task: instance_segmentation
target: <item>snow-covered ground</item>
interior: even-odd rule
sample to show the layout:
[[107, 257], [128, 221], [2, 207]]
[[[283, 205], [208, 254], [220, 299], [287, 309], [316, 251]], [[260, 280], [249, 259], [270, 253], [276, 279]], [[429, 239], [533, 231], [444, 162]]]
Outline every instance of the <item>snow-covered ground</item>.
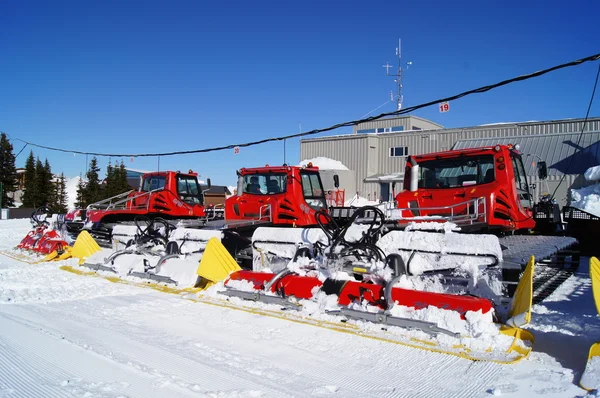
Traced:
[[[322, 396], [341, 397], [480, 397], [495, 396], [518, 397], [574, 397], [587, 395], [577, 384], [584, 366], [590, 344], [600, 339], [600, 324], [593, 302], [586, 260], [578, 271], [541, 305], [535, 305], [531, 327], [536, 339], [534, 352], [525, 360], [513, 365], [471, 361], [448, 355], [429, 352], [291, 322], [184, 300], [175, 295], [109, 282], [103, 279], [76, 275], [59, 270], [59, 266], [75, 260], [54, 263], [28, 264], [0, 255], [0, 397], [292, 397]], [[11, 249], [29, 230], [28, 220], [0, 220], [0, 249]]]

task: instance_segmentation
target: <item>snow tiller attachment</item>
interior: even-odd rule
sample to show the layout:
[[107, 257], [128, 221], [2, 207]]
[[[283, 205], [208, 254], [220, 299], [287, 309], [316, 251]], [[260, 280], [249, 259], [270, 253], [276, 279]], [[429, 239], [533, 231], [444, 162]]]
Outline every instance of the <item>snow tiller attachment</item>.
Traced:
[[[532, 282], [534, 262], [532, 257], [510, 307], [502, 307], [499, 296], [485, 278], [474, 277], [469, 284], [450, 285], [443, 273], [462, 273], [480, 269], [497, 267], [501, 258], [499, 249], [482, 249], [494, 239], [487, 237], [477, 251], [470, 248], [472, 236], [464, 236], [462, 252], [457, 242], [448, 254], [464, 256], [471, 255], [471, 263], [464, 270], [454, 262], [442, 262], [441, 266], [415, 272], [414, 260], [420, 253], [433, 254], [424, 249], [412, 251], [405, 260], [393, 243], [399, 231], [387, 231], [383, 213], [374, 206], [358, 209], [348, 224], [341, 227], [325, 212], [319, 212], [317, 218], [323, 236], [311, 231], [318, 239], [311, 244], [299, 242], [295, 253], [284, 268], [276, 269], [264, 268], [264, 262], [254, 262], [255, 271], [242, 270], [232, 273], [224, 283], [224, 290], [219, 286], [199, 297], [199, 301], [214, 301], [215, 297], [226, 297], [220, 304], [230, 307], [252, 308], [261, 313], [334, 329], [363, 336], [434, 351], [443, 352], [475, 360], [487, 360], [505, 363], [514, 362], [528, 355], [533, 344], [533, 335], [519, 328], [529, 322], [532, 293]], [[265, 239], [261, 243], [261, 254], [290, 251], [280, 241], [269, 241]], [[442, 252], [453, 240], [440, 233], [439, 247]], [[367, 212], [373, 215], [368, 222], [364, 216]], [[309, 232], [303, 231], [298, 236], [306, 236]], [[271, 231], [273, 237], [282, 235]], [[429, 241], [428, 248], [436, 249]], [[254, 248], [260, 244], [254, 239]]]
[[[201, 260], [208, 248], [207, 261], [214, 263], [213, 257], [218, 250], [224, 250], [221, 243], [222, 235], [221, 230], [181, 228], [162, 218], [150, 219], [144, 216], [135, 217], [134, 225], [116, 225], [112, 232], [112, 241], [113, 249], [102, 249], [90, 257], [77, 268], [65, 266], [65, 270], [78, 273], [93, 273], [111, 280], [116, 278], [136, 284], [159, 288], [161, 290], [179, 291], [188, 289], [205, 287], [208, 283], [225, 279], [230, 272], [241, 268], [222, 271], [213, 269], [206, 274], [202, 274]], [[213, 237], [215, 242], [210, 242]]]

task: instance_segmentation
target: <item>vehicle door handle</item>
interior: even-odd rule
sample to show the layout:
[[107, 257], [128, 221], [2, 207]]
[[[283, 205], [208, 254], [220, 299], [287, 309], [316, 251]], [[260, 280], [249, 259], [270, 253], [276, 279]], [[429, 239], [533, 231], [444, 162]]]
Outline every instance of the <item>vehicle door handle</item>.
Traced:
[[432, 194], [426, 194], [421, 196], [424, 198], [428, 198], [430, 199], [432, 198]]
[[463, 192], [464, 193], [460, 193], [453, 195], [456, 197], [460, 197], [464, 198], [465, 197], [465, 193]]

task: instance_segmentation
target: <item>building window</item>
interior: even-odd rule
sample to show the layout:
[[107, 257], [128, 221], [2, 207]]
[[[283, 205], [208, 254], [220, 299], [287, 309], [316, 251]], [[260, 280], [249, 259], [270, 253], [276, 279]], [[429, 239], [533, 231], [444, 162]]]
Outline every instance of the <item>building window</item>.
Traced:
[[377, 131], [377, 133], [384, 133], [386, 129], [384, 128], [378, 128]]
[[422, 130], [422, 128], [415, 126], [414, 127], [413, 125], [412, 130]]
[[357, 133], [361, 134], [374, 133], [376, 132], [376, 129], [363, 129], [361, 130], [357, 130]]
[[390, 147], [390, 152], [389, 156], [392, 157], [397, 157], [408, 156], [408, 147], [404, 146], [406, 147]]
[[394, 126], [396, 127], [392, 127], [391, 130], [393, 132], [404, 131], [404, 127], [402, 126]]

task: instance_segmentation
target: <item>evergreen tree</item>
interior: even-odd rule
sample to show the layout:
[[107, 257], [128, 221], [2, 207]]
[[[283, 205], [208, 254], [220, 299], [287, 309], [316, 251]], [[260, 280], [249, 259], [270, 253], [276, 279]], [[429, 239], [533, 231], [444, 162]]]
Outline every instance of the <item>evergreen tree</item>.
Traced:
[[86, 187], [82, 177], [80, 174], [76, 193], [76, 199], [74, 205], [76, 208], [80, 209], [84, 209], [87, 205], [84, 198], [85, 198], [85, 187]]
[[100, 182], [99, 177], [100, 167], [98, 166], [96, 157], [93, 157], [90, 163], [88, 172], [86, 174], [87, 181], [86, 186], [84, 192], [84, 202], [88, 205], [95, 202], [102, 200], [102, 194]]
[[127, 180], [127, 171], [122, 160], [118, 168], [115, 168], [116, 172], [115, 183], [117, 193], [123, 193], [131, 190], [132, 189]]
[[103, 195], [104, 198], [109, 198], [114, 196], [118, 194], [117, 189], [115, 185], [115, 179], [117, 170], [113, 167], [110, 161], [107, 166], [105, 183]]
[[1, 207], [10, 207], [14, 206], [14, 201], [13, 197], [8, 195], [9, 192], [15, 192], [18, 186], [16, 169], [15, 164], [15, 156], [13, 153], [13, 145], [9, 142], [5, 133], [0, 134], [0, 183], [2, 184]]
[[33, 197], [34, 197], [33, 207], [36, 208], [47, 204], [46, 200], [48, 196], [48, 190], [49, 186], [45, 180], [45, 175], [44, 166], [38, 156], [35, 163], [34, 193]]
[[56, 186], [52, 210], [53, 209], [54, 213], [65, 214], [68, 210], [68, 201], [66, 189], [66, 180], [62, 172], [55, 186]]
[[36, 194], [36, 173], [35, 160], [33, 152], [31, 150], [25, 164], [24, 185], [22, 199], [22, 207], [27, 208], [35, 208]]
[[47, 206], [52, 208], [56, 203], [56, 183], [53, 176], [50, 165], [47, 159], [45, 159], [42, 174], [43, 181], [46, 192], [45, 196], [42, 201], [42, 203], [47, 205]]

